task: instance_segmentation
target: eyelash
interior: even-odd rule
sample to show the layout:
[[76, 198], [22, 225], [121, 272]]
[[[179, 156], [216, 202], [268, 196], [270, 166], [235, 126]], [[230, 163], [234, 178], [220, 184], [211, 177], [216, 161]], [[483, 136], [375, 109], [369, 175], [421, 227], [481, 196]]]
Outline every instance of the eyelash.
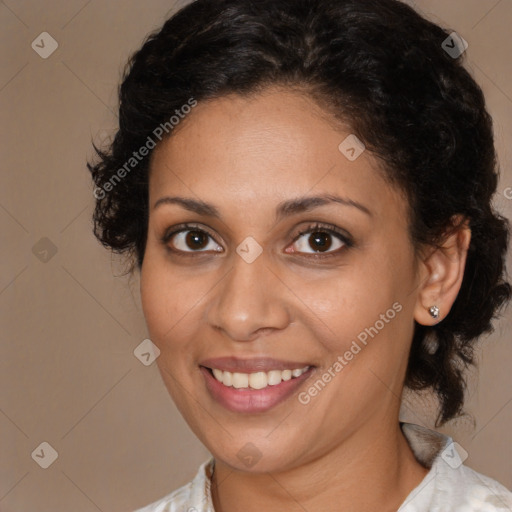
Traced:
[[[329, 224], [317, 223], [313, 223], [297, 233], [294, 238], [292, 244], [305, 235], [317, 232], [326, 233], [338, 238], [344, 245], [334, 251], [323, 253], [309, 253], [304, 257], [315, 259], [322, 259], [339, 256], [340, 252], [354, 246], [354, 243], [350, 236], [341, 231], [335, 226]], [[171, 231], [166, 231], [159, 241], [172, 253], [183, 257], [191, 257], [207, 251], [182, 251], [178, 249], [174, 249], [169, 246], [169, 242], [173, 236], [182, 232], [190, 231], [194, 231], [205, 234], [215, 241], [215, 237], [206, 229], [195, 224], [183, 224], [175, 226]], [[296, 253], [302, 256], [306, 253]]]
[[340, 230], [335, 226], [329, 224], [317, 223], [313, 223], [302, 230], [295, 236], [292, 243], [294, 243], [301, 237], [307, 234], [318, 232], [329, 234], [338, 239], [344, 244], [342, 247], [330, 252], [322, 253], [308, 253], [306, 257], [316, 259], [321, 259], [339, 256], [341, 252], [354, 246], [354, 242], [349, 235]]

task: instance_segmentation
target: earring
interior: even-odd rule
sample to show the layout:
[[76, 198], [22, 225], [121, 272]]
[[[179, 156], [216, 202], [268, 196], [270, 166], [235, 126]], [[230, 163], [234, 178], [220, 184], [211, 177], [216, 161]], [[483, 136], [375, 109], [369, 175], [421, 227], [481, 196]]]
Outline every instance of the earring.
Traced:
[[429, 312], [432, 317], [432, 318], [436, 319], [439, 317], [439, 313], [440, 311], [438, 307], [434, 305], [429, 308]]

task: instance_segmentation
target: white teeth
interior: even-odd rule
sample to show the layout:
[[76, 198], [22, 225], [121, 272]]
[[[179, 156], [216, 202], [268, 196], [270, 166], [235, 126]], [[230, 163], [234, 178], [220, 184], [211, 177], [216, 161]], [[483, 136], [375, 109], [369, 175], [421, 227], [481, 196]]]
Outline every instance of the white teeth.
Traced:
[[282, 373], [282, 376], [281, 377], [283, 381], [287, 381], [291, 379], [292, 377], [292, 371], [287, 369], [288, 370], [284, 370], [280, 373]]
[[232, 374], [232, 386], [237, 389], [242, 388], [247, 388], [249, 385], [249, 375], [244, 373], [236, 373], [236, 372]]
[[277, 370], [273, 370], [268, 372], [268, 384], [271, 385], [276, 385], [281, 383], [282, 377], [282, 371]]
[[216, 378], [225, 385], [229, 387], [233, 385], [233, 374], [229, 372], [223, 372], [219, 370], [221, 374], [221, 378], [217, 377]]
[[249, 374], [245, 373], [223, 371], [216, 368], [212, 369], [215, 378], [226, 386], [238, 389], [245, 388], [262, 389], [268, 386], [279, 385], [282, 381], [286, 381], [300, 376], [308, 370], [310, 366], [306, 366], [300, 369], [274, 370], [266, 372], [261, 371]]
[[267, 374], [264, 372], [257, 372], [249, 375], [249, 386], [254, 389], [261, 389], [266, 387], [268, 383]]

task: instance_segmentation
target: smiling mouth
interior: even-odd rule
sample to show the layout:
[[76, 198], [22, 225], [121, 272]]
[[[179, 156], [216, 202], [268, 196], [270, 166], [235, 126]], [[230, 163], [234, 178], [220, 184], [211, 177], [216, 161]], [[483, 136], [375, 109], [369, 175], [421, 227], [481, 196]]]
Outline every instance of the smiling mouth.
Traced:
[[315, 372], [316, 367], [303, 362], [284, 361], [266, 357], [243, 359], [231, 357], [203, 360], [199, 366], [204, 378], [205, 385], [210, 397], [224, 408], [232, 412], [248, 414], [263, 413], [269, 411], [281, 403], [289, 400], [298, 390]]
[[225, 386], [237, 389], [250, 389], [259, 390], [278, 385], [284, 382], [295, 379], [299, 377], [309, 370], [312, 366], [305, 366], [301, 368], [280, 370], [260, 371], [249, 373], [233, 372], [225, 371], [215, 368], [204, 367], [216, 380]]

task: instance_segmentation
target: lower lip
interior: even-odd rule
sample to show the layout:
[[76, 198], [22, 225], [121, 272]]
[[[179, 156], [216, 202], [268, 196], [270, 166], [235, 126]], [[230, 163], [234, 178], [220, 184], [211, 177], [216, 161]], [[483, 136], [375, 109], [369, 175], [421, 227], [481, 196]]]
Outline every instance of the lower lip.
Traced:
[[258, 390], [250, 388], [244, 388], [238, 389], [226, 386], [220, 382], [204, 367], [200, 367], [205, 379], [207, 388], [213, 398], [219, 403], [227, 409], [233, 412], [242, 412], [249, 413], [264, 412], [274, 407], [294, 394], [297, 389], [312, 374], [313, 368], [312, 366], [304, 373], [300, 376], [281, 383]]

